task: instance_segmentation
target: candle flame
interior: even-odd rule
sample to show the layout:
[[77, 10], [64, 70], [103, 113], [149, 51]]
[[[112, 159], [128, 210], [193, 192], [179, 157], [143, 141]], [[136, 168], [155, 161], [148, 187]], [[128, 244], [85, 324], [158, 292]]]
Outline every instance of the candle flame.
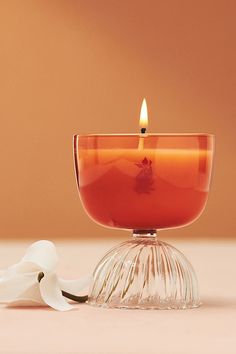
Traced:
[[144, 98], [142, 102], [141, 110], [140, 115], [140, 120], [139, 122], [140, 128], [147, 128], [148, 124], [148, 115], [146, 99]]

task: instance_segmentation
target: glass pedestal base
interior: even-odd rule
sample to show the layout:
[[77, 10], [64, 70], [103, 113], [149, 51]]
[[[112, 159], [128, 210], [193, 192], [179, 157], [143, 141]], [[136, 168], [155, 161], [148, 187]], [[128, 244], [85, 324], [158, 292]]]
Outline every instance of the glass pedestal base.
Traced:
[[200, 306], [200, 301], [198, 293], [198, 287], [196, 275], [194, 269], [184, 255], [174, 247], [164, 242], [157, 240], [154, 231], [149, 231], [145, 233], [134, 232], [134, 236], [132, 240], [124, 242], [110, 250], [99, 263], [95, 269], [93, 277], [93, 281], [89, 293], [89, 298], [88, 303], [91, 305], [113, 308], [142, 309], [188, 309]]

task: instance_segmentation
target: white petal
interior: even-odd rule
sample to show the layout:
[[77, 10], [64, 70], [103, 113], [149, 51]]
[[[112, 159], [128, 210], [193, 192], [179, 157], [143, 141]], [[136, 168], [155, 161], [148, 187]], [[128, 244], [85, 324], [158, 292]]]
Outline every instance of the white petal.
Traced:
[[37, 283], [37, 274], [33, 273], [29, 274], [22, 274], [10, 276], [0, 280], [0, 302], [10, 302], [16, 300], [18, 296], [19, 296], [34, 284]]
[[[42, 304], [46, 305], [45, 304], [41, 296], [40, 290], [39, 287], [39, 283], [37, 282], [38, 283], [34, 284], [24, 292], [20, 294], [17, 298], [17, 301], [25, 301], [27, 300], [35, 303]], [[25, 306], [27, 306], [26, 304]]]
[[18, 296], [16, 300], [10, 303], [8, 303], [8, 306], [46, 306], [46, 305], [41, 296], [39, 288], [39, 284], [37, 281], [37, 284], [35, 284], [29, 288], [24, 292], [22, 294]]
[[3, 277], [9, 276], [14, 274], [25, 273], [29, 273], [38, 272], [42, 271], [42, 268], [38, 265], [33, 262], [27, 261], [20, 261], [20, 262], [11, 266], [7, 269], [6, 270], [4, 275], [3, 273]]
[[5, 279], [10, 277], [16, 275], [17, 271], [18, 264], [15, 264], [6, 269], [2, 271], [1, 275], [1, 279]]
[[50, 241], [45, 240], [41, 240], [36, 242], [29, 246], [24, 257], [22, 259], [20, 263], [28, 262], [32, 262], [40, 267], [44, 270], [48, 271], [52, 271], [56, 268], [58, 261], [58, 257], [56, 251], [55, 245]]
[[59, 278], [58, 280], [60, 288], [65, 291], [74, 295], [75, 295], [80, 291], [89, 286], [92, 279], [92, 277], [91, 275], [87, 275], [78, 279], [71, 280], [67, 280]]
[[48, 306], [43, 302], [38, 302], [31, 299], [25, 298], [23, 299], [21, 299], [8, 303], [7, 304], [8, 307], [13, 307], [11, 306], [18, 307], [33, 307], [44, 306]]
[[41, 296], [45, 303], [49, 305], [51, 307], [58, 310], [63, 311], [69, 310], [73, 308], [66, 300], [63, 296], [61, 290], [59, 286], [57, 277], [55, 273], [48, 273], [43, 277], [39, 284], [39, 285]]

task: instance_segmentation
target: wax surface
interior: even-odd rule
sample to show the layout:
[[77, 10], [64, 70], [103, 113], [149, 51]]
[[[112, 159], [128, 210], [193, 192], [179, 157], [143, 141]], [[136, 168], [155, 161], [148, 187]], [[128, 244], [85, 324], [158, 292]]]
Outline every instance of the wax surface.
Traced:
[[80, 149], [79, 154], [79, 186], [81, 199], [88, 214], [97, 222], [107, 226], [128, 229], [158, 229], [174, 227], [184, 225], [198, 217], [205, 205], [208, 193], [212, 158], [211, 151], [200, 149], [94, 149]]

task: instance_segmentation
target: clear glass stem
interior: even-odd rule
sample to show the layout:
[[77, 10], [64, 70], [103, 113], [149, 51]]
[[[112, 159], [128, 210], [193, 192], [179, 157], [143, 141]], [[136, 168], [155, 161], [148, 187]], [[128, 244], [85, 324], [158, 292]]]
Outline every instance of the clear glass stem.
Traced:
[[151, 238], [151, 239], [155, 239], [157, 237], [157, 233], [156, 230], [133, 230], [133, 237], [136, 239], [140, 239], [138, 238], [144, 239], [142, 238], [146, 239]]

